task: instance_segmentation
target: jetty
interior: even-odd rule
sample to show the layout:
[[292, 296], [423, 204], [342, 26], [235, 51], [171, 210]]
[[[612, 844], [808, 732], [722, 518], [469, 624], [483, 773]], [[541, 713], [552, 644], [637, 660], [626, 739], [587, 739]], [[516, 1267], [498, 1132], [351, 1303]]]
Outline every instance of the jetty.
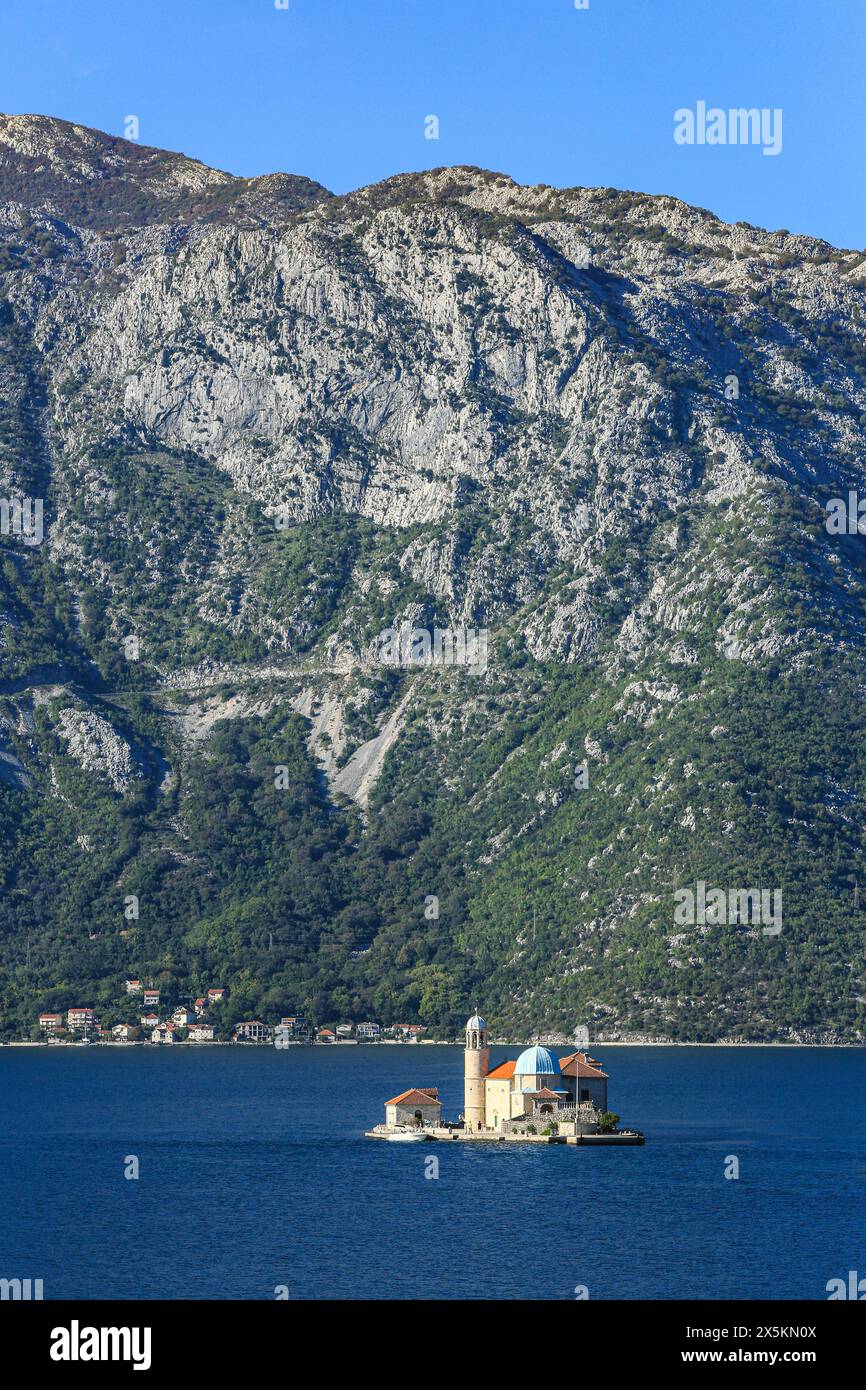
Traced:
[[458, 1128], [420, 1128], [416, 1130], [403, 1131], [381, 1124], [364, 1133], [366, 1138], [401, 1142], [400, 1136], [405, 1134], [405, 1139], [425, 1140], [429, 1142], [444, 1141], [491, 1143], [526, 1143], [583, 1146], [601, 1146], [620, 1145], [639, 1146], [645, 1144], [645, 1136], [642, 1132], [633, 1130], [616, 1130], [609, 1132], [578, 1135], [543, 1134], [529, 1135], [524, 1133], [464, 1132]]

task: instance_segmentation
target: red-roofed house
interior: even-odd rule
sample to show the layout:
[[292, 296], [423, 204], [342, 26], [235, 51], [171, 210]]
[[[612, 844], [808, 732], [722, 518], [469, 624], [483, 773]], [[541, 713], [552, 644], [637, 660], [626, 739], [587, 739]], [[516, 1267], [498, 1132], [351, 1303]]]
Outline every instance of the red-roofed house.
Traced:
[[434, 1087], [412, 1088], [392, 1098], [385, 1103], [386, 1124], [390, 1126], [410, 1125], [415, 1126], [439, 1126], [441, 1118], [441, 1103], [438, 1097], [438, 1089]]
[[393, 1032], [394, 1036], [403, 1038], [412, 1041], [417, 1041], [426, 1030], [423, 1026], [415, 1024], [407, 1024], [403, 1023], [394, 1025], [389, 1031]]
[[584, 1052], [576, 1052], [560, 1059], [560, 1072], [572, 1103], [574, 1101], [576, 1089], [579, 1088], [579, 1101], [592, 1103], [599, 1111], [608, 1111], [607, 1086], [609, 1078], [599, 1063]]

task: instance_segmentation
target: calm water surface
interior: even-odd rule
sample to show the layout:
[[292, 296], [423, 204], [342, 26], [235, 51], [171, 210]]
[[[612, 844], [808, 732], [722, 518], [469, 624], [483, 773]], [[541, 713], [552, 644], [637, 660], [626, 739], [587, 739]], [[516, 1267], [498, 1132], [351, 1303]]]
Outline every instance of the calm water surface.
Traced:
[[[277, 1285], [287, 1285], [293, 1298], [457, 1298], [568, 1299], [584, 1284], [593, 1299], [676, 1298], [824, 1299], [828, 1279], [866, 1268], [866, 1049], [652, 1048], [593, 1048], [609, 1072], [611, 1108], [648, 1135], [644, 1149], [377, 1143], [363, 1140], [362, 1130], [383, 1118], [383, 1100], [413, 1085], [439, 1085], [446, 1115], [456, 1118], [462, 1103], [462, 1050], [455, 1047], [218, 1048], [2, 1049], [0, 1053], [0, 1277], [43, 1278], [46, 1298], [272, 1298]], [[124, 1159], [134, 1153], [140, 1160], [140, 1180], [123, 1178]], [[724, 1179], [727, 1155], [739, 1157], [740, 1179]], [[436, 1154], [439, 1180], [425, 1180], [425, 1157]], [[492, 1049], [494, 1063], [520, 1050]]]

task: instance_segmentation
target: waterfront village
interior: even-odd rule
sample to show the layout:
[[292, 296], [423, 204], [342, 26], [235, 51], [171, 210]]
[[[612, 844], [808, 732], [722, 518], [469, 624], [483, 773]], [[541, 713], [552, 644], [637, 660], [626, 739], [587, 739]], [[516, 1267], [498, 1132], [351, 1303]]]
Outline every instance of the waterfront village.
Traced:
[[608, 1110], [608, 1077], [599, 1062], [584, 1051], [574, 1051], [558, 1060], [546, 1046], [534, 1045], [525, 1049], [515, 1061], [504, 1061], [491, 1069], [487, 1025], [477, 1011], [467, 1022], [465, 1031], [463, 1112], [455, 1123], [443, 1123], [438, 1087], [414, 1086], [385, 1102], [385, 1121], [367, 1132], [367, 1137], [396, 1142], [443, 1140], [512, 1141], [599, 1145], [642, 1145], [646, 1139], [641, 1131], [617, 1128], [619, 1117]]
[[334, 1027], [317, 1026], [300, 1015], [286, 1015], [273, 1024], [256, 1019], [229, 1023], [224, 1016], [230, 990], [224, 986], [213, 986], [188, 1003], [166, 1000], [160, 988], [146, 987], [140, 979], [126, 979], [125, 992], [130, 1002], [127, 1020], [103, 1024], [93, 1006], [71, 1007], [64, 1012], [41, 1012], [38, 1018], [38, 1036], [47, 1042], [83, 1044], [148, 1042], [155, 1044], [197, 1044], [218, 1042], [272, 1044], [278, 1047], [319, 1044], [332, 1045], [367, 1042], [423, 1042], [425, 1029], [418, 1024], [404, 1023], [384, 1026], [374, 1022], [336, 1023]]

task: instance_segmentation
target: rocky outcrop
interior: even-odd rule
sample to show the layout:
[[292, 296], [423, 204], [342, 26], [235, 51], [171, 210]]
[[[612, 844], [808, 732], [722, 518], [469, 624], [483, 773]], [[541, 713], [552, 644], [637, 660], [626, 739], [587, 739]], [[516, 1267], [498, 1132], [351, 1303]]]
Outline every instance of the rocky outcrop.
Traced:
[[66, 745], [68, 754], [86, 771], [99, 774], [107, 778], [116, 792], [123, 794], [144, 775], [129, 746], [106, 719], [90, 711], [67, 708], [60, 711], [58, 735]]

